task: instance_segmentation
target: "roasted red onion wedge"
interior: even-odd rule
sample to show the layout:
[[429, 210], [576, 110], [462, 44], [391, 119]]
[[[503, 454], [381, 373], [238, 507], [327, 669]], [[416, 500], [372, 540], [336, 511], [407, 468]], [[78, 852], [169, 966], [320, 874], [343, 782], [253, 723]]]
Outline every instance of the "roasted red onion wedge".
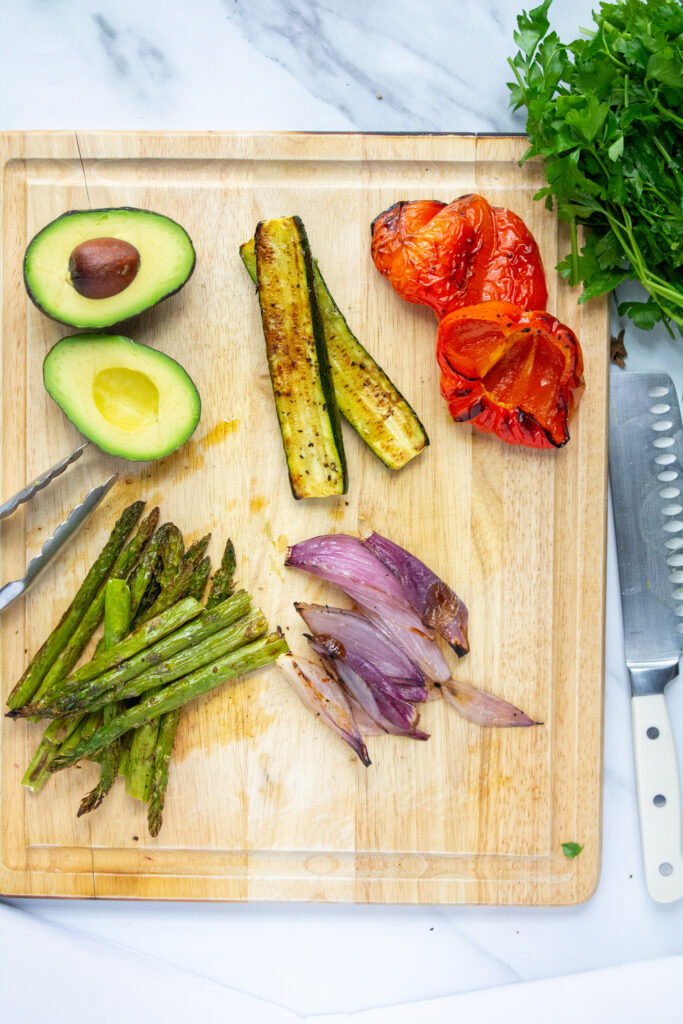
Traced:
[[[418, 710], [410, 703], [403, 701], [394, 701], [383, 695], [372, 691], [372, 688], [343, 661], [335, 661], [335, 668], [351, 699], [359, 705], [366, 716], [384, 732], [414, 739], [425, 740], [430, 736], [416, 728], [419, 718]], [[363, 735], [371, 735], [365, 732], [361, 724], [361, 719], [357, 718], [358, 727]]]
[[339, 586], [358, 604], [374, 613], [383, 621], [389, 619], [402, 628], [433, 637], [433, 631], [424, 625], [419, 615], [409, 600], [397, 576], [357, 538], [346, 534], [331, 534], [311, 538], [289, 548], [285, 560], [287, 566], [303, 569]]
[[485, 727], [503, 727], [530, 726], [542, 724], [533, 720], [523, 711], [503, 699], [480, 690], [468, 683], [454, 680], [440, 685], [445, 700], [456, 709], [461, 716], [472, 722]]
[[345, 660], [348, 652], [353, 652], [356, 656], [364, 658], [388, 679], [424, 686], [425, 680], [422, 673], [412, 660], [385, 635], [381, 633], [368, 618], [354, 611], [315, 604], [296, 602], [295, 608], [319, 641], [324, 637], [331, 637], [339, 646], [338, 655]]
[[367, 619], [374, 624], [380, 634], [406, 654], [415, 664], [426, 678], [438, 682], [447, 680], [451, 678], [451, 672], [436, 641], [421, 631], [403, 628], [389, 618], [382, 618], [371, 611], [366, 611]]
[[421, 702], [426, 699], [427, 693], [425, 684], [416, 684], [410, 680], [399, 680], [388, 677], [379, 670], [376, 665], [358, 653], [352, 646], [345, 647], [330, 635], [309, 636], [305, 634], [313, 649], [320, 655], [335, 661], [342, 660], [376, 691], [397, 700], [415, 702]]
[[348, 701], [338, 681], [322, 666], [305, 658], [290, 654], [279, 656], [277, 663], [304, 704], [318, 716], [354, 750], [364, 765], [368, 766], [371, 762], [364, 742], [354, 718]]
[[398, 578], [407, 599], [419, 614], [424, 625], [434, 630], [447, 641], [460, 657], [469, 651], [467, 629], [469, 611], [453, 590], [419, 559], [403, 548], [378, 533], [372, 533], [365, 540], [365, 545]]
[[[321, 658], [326, 666], [338, 676], [352, 701], [360, 705], [366, 715], [385, 731], [400, 735], [407, 735], [413, 738], [426, 739], [427, 735], [415, 730], [420, 717], [409, 695], [404, 692], [406, 688], [397, 686], [383, 676], [375, 667], [363, 658], [351, 657], [338, 641], [329, 636], [318, 637], [306, 635], [311, 647]], [[420, 701], [425, 698], [425, 689], [420, 689]]]

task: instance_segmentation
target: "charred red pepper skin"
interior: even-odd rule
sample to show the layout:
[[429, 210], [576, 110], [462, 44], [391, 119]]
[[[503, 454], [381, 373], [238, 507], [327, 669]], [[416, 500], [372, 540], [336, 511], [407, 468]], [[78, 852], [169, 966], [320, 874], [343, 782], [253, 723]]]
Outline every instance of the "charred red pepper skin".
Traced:
[[561, 448], [569, 441], [569, 423], [579, 403], [584, 387], [581, 345], [571, 330], [546, 311], [529, 311], [511, 303], [486, 302], [451, 313], [440, 322], [437, 341], [437, 356], [441, 372], [441, 390], [455, 421], [469, 421], [480, 431], [496, 434], [503, 442], [541, 449]]
[[456, 309], [486, 301], [508, 301], [528, 308], [543, 309], [547, 300], [545, 277], [537, 244], [520, 217], [506, 208], [493, 207], [481, 196], [473, 194], [461, 197], [448, 204], [430, 200], [399, 202], [378, 216], [372, 224], [372, 256], [377, 268], [390, 282], [399, 295], [407, 301], [430, 306], [440, 319]]

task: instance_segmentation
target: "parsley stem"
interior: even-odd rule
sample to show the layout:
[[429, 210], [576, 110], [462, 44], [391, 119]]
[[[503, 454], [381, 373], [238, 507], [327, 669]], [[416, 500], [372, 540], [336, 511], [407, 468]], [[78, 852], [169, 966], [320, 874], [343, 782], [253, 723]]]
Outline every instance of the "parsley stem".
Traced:
[[511, 68], [520, 87], [526, 96], [526, 91], [524, 88], [524, 83], [512, 59], [508, 57], [507, 61]]
[[679, 117], [662, 104], [657, 96], [654, 101], [654, 105], [661, 115], [663, 117], [672, 121], [679, 126], [683, 128], [683, 119]]
[[571, 251], [571, 277], [570, 284], [577, 285], [581, 279], [579, 274], [578, 243], [578, 235], [576, 218], [572, 217], [570, 221]]

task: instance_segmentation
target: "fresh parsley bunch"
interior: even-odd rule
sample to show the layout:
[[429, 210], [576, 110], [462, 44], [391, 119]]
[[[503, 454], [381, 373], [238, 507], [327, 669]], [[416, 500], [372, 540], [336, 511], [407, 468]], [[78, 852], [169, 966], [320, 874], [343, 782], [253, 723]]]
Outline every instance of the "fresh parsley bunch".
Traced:
[[[683, 334], [683, 6], [680, 0], [626, 0], [602, 4], [594, 15], [595, 27], [569, 44], [562, 44], [556, 32], [549, 32], [548, 10], [551, 0], [546, 0], [539, 7], [518, 17], [514, 38], [520, 50], [509, 61], [517, 81], [509, 84], [513, 110], [526, 105], [530, 147], [524, 158], [542, 156], [548, 185], [537, 194], [551, 210], [556, 203], [559, 218], [571, 224], [571, 252], [556, 268], [573, 285], [583, 282], [582, 302], [608, 291], [629, 278], [638, 280], [650, 295], [646, 302], [621, 302], [618, 313], [629, 315], [638, 327], [649, 330], [657, 321], [675, 322]], [[579, 249], [577, 227], [586, 224], [585, 244]]]

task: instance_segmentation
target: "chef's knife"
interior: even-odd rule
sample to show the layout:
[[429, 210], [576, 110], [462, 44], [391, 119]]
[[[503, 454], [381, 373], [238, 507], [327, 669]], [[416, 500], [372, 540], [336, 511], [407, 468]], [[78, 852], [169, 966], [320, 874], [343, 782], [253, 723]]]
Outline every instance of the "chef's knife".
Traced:
[[677, 396], [670, 376], [659, 373], [631, 373], [612, 368], [610, 389], [609, 464], [623, 611], [625, 656], [632, 689], [632, 715], [642, 846], [648, 892], [656, 901], [671, 902], [683, 896], [683, 855], [681, 851], [681, 813], [678, 773], [674, 741], [664, 696], [665, 686], [678, 675], [683, 638], [683, 428]]

